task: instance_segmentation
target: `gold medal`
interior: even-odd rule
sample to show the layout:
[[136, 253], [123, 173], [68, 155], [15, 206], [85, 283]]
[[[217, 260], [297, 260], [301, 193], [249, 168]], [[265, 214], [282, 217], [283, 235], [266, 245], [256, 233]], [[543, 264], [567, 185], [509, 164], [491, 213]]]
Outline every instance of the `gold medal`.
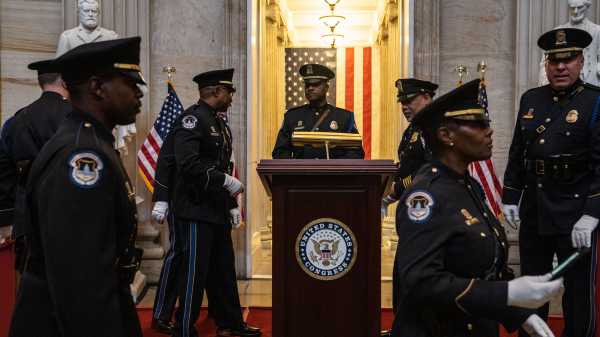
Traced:
[[534, 113], [534, 109], [532, 108], [530, 108], [527, 113], [526, 113], [521, 117], [524, 119], [532, 119], [534, 118], [533, 111]]
[[566, 120], [567, 123], [573, 123], [577, 122], [578, 118], [578, 111], [574, 110], [572, 110], [567, 113]]

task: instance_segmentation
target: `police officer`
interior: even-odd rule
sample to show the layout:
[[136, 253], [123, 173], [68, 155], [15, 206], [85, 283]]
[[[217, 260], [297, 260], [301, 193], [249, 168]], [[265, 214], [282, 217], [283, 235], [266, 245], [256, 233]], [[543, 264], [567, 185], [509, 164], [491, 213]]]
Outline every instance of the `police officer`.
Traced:
[[214, 299], [210, 303], [217, 327], [217, 336], [260, 336], [260, 330], [246, 324], [243, 320], [237, 287], [233, 246], [231, 236], [231, 226], [238, 226], [240, 221], [239, 211], [235, 196], [243, 191], [243, 184], [232, 175], [232, 164], [230, 160], [232, 151], [232, 135], [228, 126], [218, 114], [227, 111], [231, 103], [235, 89], [232, 81], [234, 69], [208, 71], [194, 77], [194, 81], [198, 84], [200, 100], [181, 114], [177, 121], [173, 131], [174, 149], [178, 177], [176, 183], [173, 205], [175, 216], [175, 226], [179, 227], [184, 235], [184, 278], [179, 294], [179, 307], [176, 313], [176, 327], [174, 336], [183, 337], [196, 336], [194, 325], [199, 315], [204, 290], [208, 288], [214, 293]]
[[68, 52], [54, 61], [64, 80], [71, 95], [73, 110], [64, 121], [55, 135], [42, 149], [32, 165], [26, 192], [25, 229], [28, 251], [28, 259], [21, 281], [9, 335], [14, 337], [29, 336], [143, 336], [130, 290], [130, 285], [139, 266], [142, 252], [134, 247], [137, 228], [137, 219], [134, 190], [118, 154], [113, 148], [113, 137], [111, 131], [115, 126], [133, 123], [141, 107], [142, 92], [138, 86], [144, 84], [139, 65], [140, 37], [136, 37], [81, 45]]
[[172, 333], [173, 326], [171, 320], [177, 297], [178, 288], [181, 281], [181, 276], [183, 273], [183, 251], [181, 242], [182, 237], [178, 227], [175, 227], [175, 221], [174, 212], [169, 210], [169, 205], [173, 198], [173, 190], [175, 185], [176, 175], [176, 167], [172, 133], [168, 133], [157, 159], [156, 172], [154, 179], [154, 190], [152, 198], [154, 205], [152, 212], [152, 218], [159, 223], [163, 223], [168, 216], [169, 240], [170, 246], [164, 260], [159, 279], [153, 310], [153, 319], [151, 325], [153, 329], [159, 332], [167, 334]]
[[[401, 105], [403, 113], [409, 125], [405, 130], [398, 148], [398, 171], [394, 178], [393, 192], [382, 199], [381, 213], [383, 217], [387, 216], [387, 212], [389, 205], [397, 201], [400, 197], [405, 189], [411, 184], [413, 176], [417, 173], [418, 169], [430, 159], [430, 154], [425, 145], [420, 129], [411, 122], [414, 116], [430, 103], [435, 95], [438, 85], [431, 82], [408, 77], [407, 79], [398, 79], [395, 83], [398, 101]], [[392, 296], [393, 306], [393, 311], [396, 312], [397, 302], [397, 293], [396, 282], [393, 282], [393, 292]], [[393, 279], [396, 279], [396, 269], [394, 266], [393, 271]], [[381, 336], [388, 336], [388, 333], [383, 332]]]
[[508, 244], [503, 228], [485, 204], [481, 186], [467, 173], [470, 162], [490, 159], [492, 147], [492, 132], [486, 112], [477, 102], [479, 79], [456, 89], [434, 101], [417, 115], [412, 122], [422, 129], [433, 159], [421, 168], [400, 200], [396, 215], [396, 223], [399, 240], [397, 253], [398, 283], [398, 304], [392, 336], [432, 337], [437, 336], [498, 336], [498, 321], [510, 332], [521, 326], [541, 336], [552, 337], [552, 333], [544, 321], [527, 308], [537, 308], [561, 292], [563, 280], [549, 281], [551, 275], [523, 277], [511, 280], [506, 267]]
[[404, 132], [398, 150], [398, 171], [395, 177], [394, 186], [394, 191], [390, 194], [384, 197], [382, 201], [382, 215], [386, 216], [389, 205], [399, 199], [403, 191], [412, 183], [412, 178], [421, 166], [426, 163], [430, 155], [426, 149], [424, 140], [419, 129], [411, 122], [414, 116], [431, 102], [439, 85], [431, 82], [412, 78], [398, 79], [395, 84], [398, 91], [397, 95], [398, 101], [402, 106], [402, 111], [409, 125]]
[[[329, 87], [328, 81], [336, 76], [328, 67], [317, 64], [305, 64], [298, 70], [305, 83], [305, 94], [308, 104], [290, 109], [285, 114], [283, 124], [280, 128], [272, 154], [273, 159], [321, 159], [326, 158], [326, 150], [322, 148], [315, 148], [309, 145], [302, 147], [294, 147], [292, 143], [292, 135], [294, 131], [316, 131], [327, 132], [358, 133], [353, 112], [336, 107], [328, 103], [326, 98]], [[364, 151], [361, 147], [352, 148], [336, 148], [330, 149], [330, 159], [364, 159]]]
[[14, 115], [5, 122], [0, 131], [0, 227], [9, 226], [13, 225], [14, 219], [14, 210], [15, 202], [17, 170], [9, 150], [11, 141], [9, 136], [7, 135], [11, 133], [12, 124], [14, 121]]
[[[566, 291], [563, 300], [563, 312], [565, 319], [565, 335], [575, 337], [592, 336], [597, 325], [593, 275], [595, 271], [596, 229], [600, 215], [600, 129], [597, 124], [600, 105], [600, 88], [581, 82], [579, 75], [584, 63], [583, 50], [593, 39], [586, 31], [572, 28], [562, 28], [547, 32], [538, 39], [538, 45], [546, 54], [545, 69], [550, 84], [529, 90], [522, 95], [504, 179], [503, 199], [505, 216], [508, 221], [520, 227], [519, 235], [521, 271], [523, 275], [542, 274], [551, 270], [555, 253], [560, 263], [578, 249], [592, 246], [592, 254], [580, 261], [565, 276]], [[540, 317], [547, 318], [549, 306], [544, 306], [539, 312]]]
[[3, 198], [6, 198], [7, 206], [0, 206], [4, 211], [0, 211], [6, 219], [0, 223], [14, 224], [12, 236], [17, 240], [15, 245], [16, 259], [16, 270], [22, 271], [24, 256], [23, 228], [18, 217], [22, 217], [24, 189], [27, 179], [29, 169], [31, 164], [44, 144], [52, 137], [67, 114], [72, 109], [68, 99], [68, 92], [60, 75], [53, 66], [50, 59], [29, 64], [27, 68], [37, 71], [38, 84], [42, 90], [41, 97], [29, 105], [16, 112], [14, 117], [5, 129], [4, 144], [4, 151], [0, 156], [6, 159], [5, 164], [9, 167], [3, 168], [0, 178], [0, 184], [2, 190], [7, 191]]

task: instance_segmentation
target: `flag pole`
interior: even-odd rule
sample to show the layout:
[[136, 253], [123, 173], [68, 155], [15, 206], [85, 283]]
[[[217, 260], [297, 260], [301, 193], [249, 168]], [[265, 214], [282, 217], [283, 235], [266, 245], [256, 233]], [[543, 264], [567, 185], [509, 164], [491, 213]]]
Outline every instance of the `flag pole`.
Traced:
[[168, 65], [166, 66], [164, 66], [162, 70], [165, 73], [167, 73], [167, 78], [169, 79], [166, 81], [172, 85], [173, 84], [172, 82], [173, 74], [177, 73], [176, 72], [176, 68], [172, 66]]
[[485, 74], [487, 70], [487, 65], [484, 59], [482, 61], [478, 63], [477, 70], [480, 75], [480, 78], [483, 83], [485, 80]]
[[457, 87], [459, 87], [463, 85], [464, 84], [463, 79], [469, 73], [467, 67], [463, 65], [458, 65], [454, 68], [454, 72], [458, 73], [459, 79], [457, 83]]

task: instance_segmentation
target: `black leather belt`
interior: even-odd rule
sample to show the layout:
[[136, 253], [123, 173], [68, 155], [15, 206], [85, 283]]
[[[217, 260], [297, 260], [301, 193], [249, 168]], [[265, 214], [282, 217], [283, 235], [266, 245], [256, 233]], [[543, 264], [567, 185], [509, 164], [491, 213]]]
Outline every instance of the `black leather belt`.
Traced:
[[529, 159], [525, 160], [525, 167], [527, 171], [541, 177], [563, 178], [567, 178], [573, 175], [586, 172], [590, 170], [588, 162], [583, 160], [575, 160], [571, 159], [569, 160], [562, 158], [551, 158], [549, 159]]

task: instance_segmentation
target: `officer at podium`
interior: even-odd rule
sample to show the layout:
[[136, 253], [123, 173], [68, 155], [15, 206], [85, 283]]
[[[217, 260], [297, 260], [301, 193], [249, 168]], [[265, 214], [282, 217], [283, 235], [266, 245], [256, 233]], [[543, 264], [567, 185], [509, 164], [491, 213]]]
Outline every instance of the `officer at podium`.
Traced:
[[[294, 131], [330, 132], [349, 133], [358, 133], [353, 112], [328, 104], [326, 97], [329, 87], [329, 80], [335, 77], [333, 71], [323, 65], [315, 64], [305, 64], [298, 70], [305, 83], [305, 96], [309, 103], [289, 110], [285, 113], [284, 121], [278, 134], [275, 146], [272, 152], [273, 159], [323, 159], [327, 157], [325, 148], [317, 148], [307, 145], [299, 148], [292, 145], [292, 135]], [[353, 148], [341, 147], [330, 149], [330, 159], [364, 159], [364, 151], [362, 146]]]

